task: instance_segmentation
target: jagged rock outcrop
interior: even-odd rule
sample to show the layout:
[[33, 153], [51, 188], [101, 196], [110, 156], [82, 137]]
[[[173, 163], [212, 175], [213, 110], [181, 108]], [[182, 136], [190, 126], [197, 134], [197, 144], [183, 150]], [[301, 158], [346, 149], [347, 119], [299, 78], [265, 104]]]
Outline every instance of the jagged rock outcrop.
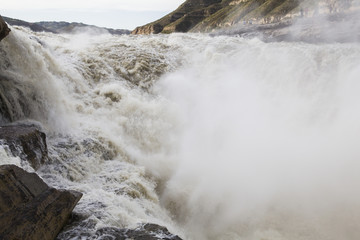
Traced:
[[146, 224], [136, 229], [122, 229], [109, 227], [100, 229], [96, 232], [94, 239], [108, 239], [121, 240], [125, 239], [146, 240], [181, 240], [181, 238], [176, 235], [171, 234], [166, 227], [163, 227], [156, 224]]
[[55, 238], [68, 220], [73, 209], [82, 196], [80, 192], [53, 189], [47, 186], [41, 178], [34, 173], [29, 173], [14, 165], [1, 165], [0, 170], [0, 239], [15, 240], [22, 239], [33, 240], [44, 239], [49, 240]]
[[48, 153], [46, 141], [46, 136], [44, 132], [39, 131], [37, 127], [25, 125], [17, 124], [18, 125], [0, 126], [0, 142], [5, 145], [7, 145], [14, 156], [18, 156], [24, 161], [28, 161], [35, 170], [39, 168], [47, 159]]
[[0, 41], [8, 35], [11, 30], [10, 30], [2, 17], [0, 15]]

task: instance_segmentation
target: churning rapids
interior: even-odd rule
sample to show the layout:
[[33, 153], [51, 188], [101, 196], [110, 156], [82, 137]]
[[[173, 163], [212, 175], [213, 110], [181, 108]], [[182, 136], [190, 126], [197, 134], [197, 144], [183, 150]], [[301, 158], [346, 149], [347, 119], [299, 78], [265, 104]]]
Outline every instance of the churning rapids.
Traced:
[[[184, 239], [305, 240], [356, 240], [360, 239], [360, 43], [340, 44], [266, 43], [256, 39], [245, 39], [234, 36], [212, 36], [196, 34], [177, 34], [153, 36], [116, 36], [101, 34], [54, 35], [47, 33], [34, 33], [22, 28], [13, 28], [12, 33], [0, 43], [1, 97], [6, 100], [10, 120], [40, 126], [47, 135], [50, 160], [37, 172], [52, 186], [77, 190], [85, 194], [75, 210], [82, 224], [65, 229], [58, 239], [86, 239], [87, 234], [105, 226], [132, 228], [147, 222], [161, 224]], [[1, 164], [12, 163], [31, 171], [30, 166], [8, 154], [5, 148], [1, 148]]]

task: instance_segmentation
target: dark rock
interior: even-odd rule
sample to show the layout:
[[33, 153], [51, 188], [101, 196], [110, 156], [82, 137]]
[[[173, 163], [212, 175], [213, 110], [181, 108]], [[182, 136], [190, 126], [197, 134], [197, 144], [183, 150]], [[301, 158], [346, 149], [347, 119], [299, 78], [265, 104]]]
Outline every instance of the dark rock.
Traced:
[[11, 30], [10, 30], [2, 17], [0, 15], [0, 41], [8, 35]]
[[54, 239], [66, 223], [73, 209], [82, 196], [82, 194], [74, 191], [57, 190], [49, 187], [34, 173], [29, 173], [14, 165], [1, 165], [0, 170], [0, 239], [14, 240], [19, 239], [35, 240], [40, 239]]
[[48, 153], [46, 141], [46, 136], [44, 132], [39, 131], [37, 127], [33, 126], [23, 125], [20, 124], [16, 125], [0, 126], [0, 140], [2, 140], [2, 143], [8, 146], [14, 156], [18, 156], [24, 161], [28, 161], [34, 169], [38, 169], [41, 165], [45, 163], [48, 157]]
[[134, 229], [121, 229], [112, 227], [108, 227], [104, 228], [98, 230], [95, 235], [96, 235], [94, 239], [103, 240], [124, 240], [128, 239], [141, 240], [160, 240], [158, 239], [167, 240], [181, 240], [181, 238], [176, 235], [171, 234], [166, 227], [160, 226], [156, 224], [148, 224], [143, 225], [138, 228]]

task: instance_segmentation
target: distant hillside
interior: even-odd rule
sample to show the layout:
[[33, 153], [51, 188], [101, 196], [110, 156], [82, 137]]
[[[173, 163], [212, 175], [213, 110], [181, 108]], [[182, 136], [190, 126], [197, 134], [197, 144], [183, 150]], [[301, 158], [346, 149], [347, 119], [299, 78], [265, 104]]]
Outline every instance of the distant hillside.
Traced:
[[30, 28], [32, 31], [39, 32], [65, 33], [73, 33], [81, 31], [86, 31], [107, 32], [118, 35], [130, 34], [130, 30], [118, 29], [104, 28], [86, 24], [71, 22], [73, 23], [65, 22], [45, 21], [32, 23], [16, 19], [5, 17], [2, 18], [9, 24], [15, 26], [21, 26]]
[[130, 34], [130, 30], [119, 29], [115, 29], [99, 27], [93, 25], [89, 25], [81, 23], [71, 22], [73, 23], [65, 22], [42, 21], [42, 22], [35, 23], [45, 28], [55, 32], [58, 33], [73, 33], [77, 31], [86, 30], [91, 30], [100, 32], [102, 31], [106, 31], [112, 34], [118, 35], [129, 34]]
[[5, 17], [3, 15], [3, 19], [9, 24], [13, 26], [21, 26], [30, 28], [32, 31], [39, 32], [51, 32], [55, 33], [56, 32], [49, 29], [45, 28], [40, 25], [36, 23], [30, 23], [22, 20]]
[[358, 4], [359, 0], [187, 0], [174, 11], [160, 19], [144, 26], [138, 27], [131, 34], [143, 34], [181, 32], [207, 32], [217, 28], [222, 28], [232, 26], [241, 23], [246, 24], [261, 23], [274, 23], [297, 16], [314, 14], [320, 11], [326, 11], [333, 12], [348, 8], [356, 2]]

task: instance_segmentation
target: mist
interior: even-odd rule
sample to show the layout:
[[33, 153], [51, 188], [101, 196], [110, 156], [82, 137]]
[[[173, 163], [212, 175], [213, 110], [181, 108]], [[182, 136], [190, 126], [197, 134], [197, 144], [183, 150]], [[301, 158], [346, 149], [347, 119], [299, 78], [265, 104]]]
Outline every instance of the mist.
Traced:
[[[237, 36], [211, 36], [204, 34], [183, 34], [136, 36], [115, 36], [98, 32], [86, 31], [73, 35], [65, 34], [35, 33], [23, 28], [14, 28], [10, 36], [2, 42], [2, 72], [4, 83], [3, 95], [20, 107], [13, 109], [15, 121], [36, 121], [47, 130], [49, 154], [52, 160], [41, 168], [39, 174], [54, 187], [71, 188], [85, 193], [83, 199], [75, 210], [79, 217], [79, 226], [70, 226], [63, 234], [70, 233], [79, 238], [91, 235], [104, 226], [133, 228], [144, 222], [159, 223], [184, 239], [299, 240], [334, 239], [359, 240], [360, 217], [359, 166], [360, 103], [359, 99], [360, 47], [357, 41], [306, 43], [302, 41], [265, 42], [257, 37], [250, 39]], [[0, 148], [4, 163], [23, 164], [20, 159], [11, 157], [4, 149]], [[8, 91], [14, 85], [18, 92]]]
[[356, 45], [327, 45], [321, 46], [299, 43], [279, 43], [267, 44], [255, 39], [250, 41], [217, 37], [211, 43], [195, 49], [188, 57], [188, 64], [177, 72], [169, 74], [161, 80], [159, 88], [172, 102], [182, 123], [177, 132], [178, 141], [174, 156], [178, 164], [161, 196], [162, 203], [169, 208], [180, 223], [193, 234], [191, 239], [359, 239], [358, 224], [360, 218], [360, 194], [358, 190], [360, 177], [357, 170], [360, 166], [358, 146], [360, 111], [358, 98], [360, 66], [360, 48]]

